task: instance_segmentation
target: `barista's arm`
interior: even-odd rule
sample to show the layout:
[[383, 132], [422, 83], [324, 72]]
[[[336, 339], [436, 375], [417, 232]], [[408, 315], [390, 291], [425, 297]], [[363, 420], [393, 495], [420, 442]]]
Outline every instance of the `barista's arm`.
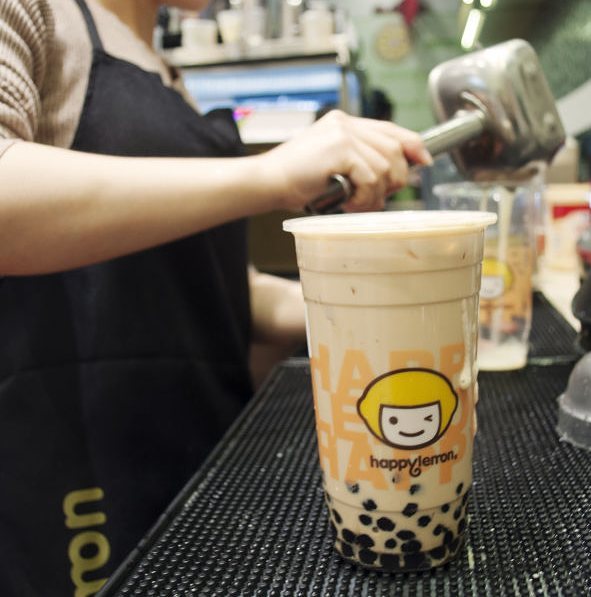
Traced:
[[[337, 172], [349, 176], [357, 189], [346, 209], [356, 210], [379, 209], [388, 190], [406, 183], [407, 159], [419, 162], [429, 160], [419, 136], [393, 124], [351, 117], [337, 111], [327, 115], [292, 140], [264, 154], [237, 159], [141, 158], [109, 157], [48, 147], [34, 143], [44, 117], [42, 91], [47, 81], [53, 35], [52, 13], [47, 2], [21, 0], [17, 3], [0, 2], [0, 51], [2, 71], [0, 97], [0, 178], [0, 275], [22, 275], [65, 270], [120, 256], [183, 237], [231, 220], [276, 209], [299, 209], [325, 189], [330, 174]], [[8, 138], [23, 139], [3, 151]], [[23, 8], [15, 12], [13, 4]]]
[[325, 190], [329, 176], [336, 171], [349, 177], [357, 190], [347, 206], [349, 210], [380, 210], [387, 192], [406, 183], [408, 172], [407, 159], [425, 163], [430, 161], [418, 135], [389, 123], [352, 117], [333, 111], [296, 137], [266, 153], [242, 158], [130, 158], [97, 155], [50, 147], [24, 141], [15, 143], [5, 151], [0, 162], [0, 275], [22, 275], [53, 272], [91, 264], [165, 243], [232, 220], [278, 209], [299, 209]]
[[251, 347], [250, 366], [255, 388], [264, 380], [275, 364], [294, 354], [296, 350], [305, 347], [305, 329], [304, 304], [300, 282], [278, 277], [259, 272], [252, 266], [249, 269], [249, 277], [251, 304], [251, 312], [253, 324], [253, 341]]
[[106, 260], [172, 241], [228, 221], [269, 210], [279, 203], [280, 193], [278, 186], [270, 180], [265, 186], [259, 183], [265, 178], [260, 160], [251, 158], [223, 159], [124, 158], [83, 153], [26, 142], [17, 142], [4, 152], [0, 163], [0, 275], [25, 275], [65, 270]]
[[290, 346], [296, 346], [305, 341], [305, 327], [304, 304], [300, 282], [259, 272], [254, 266], [249, 266], [249, 280], [251, 304], [251, 313], [253, 324], [253, 339], [258, 342], [273, 343], [282, 343]]

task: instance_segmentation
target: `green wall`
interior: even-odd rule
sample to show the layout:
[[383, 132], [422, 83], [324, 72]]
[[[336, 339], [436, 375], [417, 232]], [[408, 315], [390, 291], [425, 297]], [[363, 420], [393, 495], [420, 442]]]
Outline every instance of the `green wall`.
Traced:
[[591, 78], [591, 0], [557, 0], [553, 2], [547, 2], [539, 12], [535, 21], [529, 32], [528, 40], [536, 48], [544, 71], [555, 96], [559, 99]]
[[381, 55], [376, 45], [380, 32], [394, 22], [396, 17], [389, 14], [379, 14], [367, 15], [355, 18], [353, 22], [359, 38], [359, 48], [358, 65], [366, 77], [367, 86], [372, 89], [379, 89], [385, 93], [395, 108], [394, 120], [403, 126], [419, 131], [434, 125], [427, 85], [428, 74], [434, 66], [461, 53], [457, 23], [457, 9], [452, 11], [435, 13], [424, 9], [409, 28], [410, 52], [401, 58], [389, 59]]
[[[347, 5], [360, 41], [359, 63], [366, 75], [369, 86], [383, 91], [396, 105], [396, 119], [400, 124], [416, 130], [421, 130], [433, 124], [426, 82], [429, 71], [437, 64], [462, 53], [459, 41], [461, 34], [458, 22], [458, 14], [461, 1], [437, 0], [421, 1], [425, 8], [420, 12], [410, 29], [412, 52], [399, 60], [384, 60], [376, 51], [374, 40], [381, 27], [392, 18], [389, 14], [371, 14], [366, 4], [363, 14], [356, 15], [360, 5], [348, 0], [342, 0], [343, 6]], [[555, 97], [560, 98], [591, 78], [591, 0], [497, 0], [495, 7], [488, 12], [481, 36], [482, 46], [488, 46], [515, 37], [521, 37], [529, 41], [537, 51], [544, 71]]]

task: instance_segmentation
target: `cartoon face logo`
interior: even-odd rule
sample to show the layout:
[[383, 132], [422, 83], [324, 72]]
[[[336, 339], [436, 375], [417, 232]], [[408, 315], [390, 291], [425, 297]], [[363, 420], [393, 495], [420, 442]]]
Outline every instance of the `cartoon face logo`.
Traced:
[[449, 380], [439, 373], [430, 369], [414, 368], [390, 372], [375, 379], [367, 386], [357, 404], [358, 412], [372, 434], [386, 444], [400, 449], [414, 449], [424, 447], [437, 441], [446, 431], [457, 408], [458, 398]]
[[489, 258], [485, 258], [482, 264], [482, 280], [480, 294], [481, 298], [488, 300], [499, 298], [510, 288], [513, 282], [513, 275], [509, 267], [504, 263], [495, 259]]
[[431, 443], [438, 434], [441, 418], [439, 403], [428, 404], [428, 405], [412, 407], [395, 407], [382, 405], [380, 409], [380, 428], [383, 436], [387, 443], [400, 446], [414, 447], [417, 443]]

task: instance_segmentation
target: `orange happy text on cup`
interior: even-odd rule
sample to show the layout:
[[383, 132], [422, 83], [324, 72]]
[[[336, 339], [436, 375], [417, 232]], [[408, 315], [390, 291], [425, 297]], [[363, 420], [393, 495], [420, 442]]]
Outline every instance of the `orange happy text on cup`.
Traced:
[[[329, 346], [321, 344], [310, 360], [319, 448], [319, 456], [327, 475], [334, 479], [350, 482], [367, 481], [377, 489], [385, 489], [390, 485], [389, 478], [396, 474], [396, 488], [403, 490], [408, 488], [413, 478], [419, 476], [423, 467], [438, 466], [440, 483], [446, 483], [451, 479], [453, 466], [464, 458], [472, 433], [472, 406], [469, 393], [453, 384], [458, 400], [458, 405], [446, 430], [436, 443], [413, 450], [389, 449], [387, 458], [374, 456], [374, 449], [384, 445], [369, 432], [357, 409], [358, 401], [366, 388], [377, 376], [364, 352], [357, 349], [346, 349], [335, 369]], [[464, 359], [464, 344], [457, 343], [440, 347], [438, 356], [426, 350], [392, 351], [388, 356], [393, 371], [403, 370], [409, 366], [431, 368], [438, 362], [441, 375], [450, 380], [458, 379]], [[319, 409], [318, 398], [321, 393], [330, 395], [330, 416], [325, 418]], [[338, 445], [347, 445], [349, 450], [338, 450]]]

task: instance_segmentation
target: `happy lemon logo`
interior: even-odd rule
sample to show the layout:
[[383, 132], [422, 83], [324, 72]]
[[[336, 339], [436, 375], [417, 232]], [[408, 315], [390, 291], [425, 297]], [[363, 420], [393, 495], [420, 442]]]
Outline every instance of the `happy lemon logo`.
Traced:
[[513, 284], [513, 273], [506, 263], [492, 258], [485, 258], [482, 263], [482, 280], [480, 294], [481, 298], [490, 300], [498, 298], [504, 294]]
[[386, 444], [396, 448], [407, 449], [421, 448], [436, 442], [445, 432], [449, 426], [458, 404], [458, 397], [448, 379], [438, 372], [428, 369], [415, 368], [392, 371], [377, 378], [367, 386], [357, 404], [359, 414], [373, 435]]

